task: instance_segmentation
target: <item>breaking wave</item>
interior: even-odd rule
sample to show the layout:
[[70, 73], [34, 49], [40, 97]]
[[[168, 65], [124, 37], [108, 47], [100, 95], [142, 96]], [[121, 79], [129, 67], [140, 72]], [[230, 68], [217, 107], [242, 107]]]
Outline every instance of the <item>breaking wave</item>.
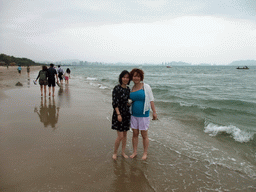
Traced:
[[253, 132], [249, 132], [243, 131], [238, 128], [237, 127], [232, 125], [226, 126], [222, 126], [216, 125], [212, 123], [209, 123], [205, 128], [204, 132], [209, 134], [211, 136], [217, 136], [218, 134], [225, 133], [230, 135], [234, 140], [238, 142], [245, 143], [250, 141], [253, 140], [254, 134]]

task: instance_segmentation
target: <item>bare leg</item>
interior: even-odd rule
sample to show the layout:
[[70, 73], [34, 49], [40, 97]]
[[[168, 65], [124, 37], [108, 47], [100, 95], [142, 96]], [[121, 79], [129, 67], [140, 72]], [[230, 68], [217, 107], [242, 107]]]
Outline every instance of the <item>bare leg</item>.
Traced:
[[127, 131], [123, 132], [122, 146], [122, 155], [124, 158], [128, 158], [128, 157], [125, 153], [126, 144], [127, 138], [127, 132], [125, 132]]
[[40, 85], [41, 96], [43, 96], [43, 85]]
[[[44, 94], [46, 97], [46, 89], [47, 89], [45, 84], [44, 87]], [[41, 95], [42, 95], [42, 94], [41, 93]]]
[[147, 152], [149, 144], [148, 133], [148, 131], [141, 131], [141, 133], [143, 140], [144, 154], [143, 152], [142, 160], [146, 160], [147, 158]]
[[117, 158], [117, 153], [121, 140], [122, 142], [123, 137], [123, 133], [118, 131], [117, 132], [117, 137], [115, 141], [114, 148], [114, 153], [112, 157], [115, 161]]
[[53, 85], [52, 90], [52, 95], [54, 98], [55, 87]]
[[51, 96], [51, 87], [49, 87], [49, 96]]
[[133, 146], [133, 154], [129, 157], [132, 158], [136, 157], [137, 153], [138, 141], [139, 130], [135, 129], [133, 129], [133, 136], [132, 140]]

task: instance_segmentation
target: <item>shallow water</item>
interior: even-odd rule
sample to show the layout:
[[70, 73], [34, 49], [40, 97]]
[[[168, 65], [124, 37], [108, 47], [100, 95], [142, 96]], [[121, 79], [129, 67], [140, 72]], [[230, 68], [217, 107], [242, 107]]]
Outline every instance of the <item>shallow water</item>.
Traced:
[[[159, 173], [154, 175], [152, 179], [171, 180], [163, 182], [163, 186], [167, 183], [166, 187], [160, 188], [158, 190], [168, 190], [168, 184], [173, 183], [175, 179], [180, 181], [178, 177], [185, 179], [186, 186], [194, 186], [190, 189], [203, 191], [221, 189], [218, 191], [227, 190], [234, 190], [255, 189], [256, 181], [256, 155], [255, 151], [256, 141], [255, 137], [256, 129], [256, 101], [253, 83], [254, 83], [256, 68], [253, 67], [249, 70], [237, 70], [232, 67], [223, 67], [219, 66], [207, 67], [196, 66], [184, 67], [175, 67], [168, 69], [162, 66], [139, 66], [145, 71], [145, 78], [144, 82], [148, 83], [152, 88], [160, 121], [151, 123], [149, 134], [150, 138], [150, 152], [151, 156], [148, 161], [154, 172]], [[73, 69], [73, 73], [79, 84], [88, 83], [92, 86], [100, 88], [103, 94], [107, 94], [111, 100], [111, 93], [112, 89], [117, 82], [119, 73], [124, 69], [131, 70], [135, 66], [109, 66], [77, 67]], [[244, 185], [237, 185], [235, 181], [244, 179]], [[229, 182], [220, 182], [225, 178], [229, 178]], [[196, 185], [191, 182], [196, 180], [200, 184]], [[153, 167], [157, 164], [158, 166], [157, 170]], [[194, 174], [198, 169], [200, 174]], [[185, 174], [191, 171], [191, 175]]]

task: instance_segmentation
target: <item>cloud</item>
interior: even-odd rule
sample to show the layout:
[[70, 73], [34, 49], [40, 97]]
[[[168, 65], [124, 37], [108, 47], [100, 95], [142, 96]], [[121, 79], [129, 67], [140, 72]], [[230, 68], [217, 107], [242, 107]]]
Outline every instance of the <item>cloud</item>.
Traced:
[[[61, 46], [62, 54], [66, 54], [71, 53], [78, 58], [83, 58], [85, 61], [89, 55], [93, 58], [101, 58], [106, 62], [117, 62], [123, 60], [129, 62], [136, 60], [139, 62], [155, 62], [159, 63], [166, 60], [170, 60], [183, 61], [195, 63], [206, 62], [218, 63], [231, 62], [237, 57], [237, 59], [246, 53], [246, 57], [255, 58], [256, 52], [250, 49], [255, 48], [256, 42], [256, 24], [242, 20], [229, 20], [221, 18], [192, 16], [190, 17], [182, 17], [170, 20], [151, 23], [127, 23], [111, 25], [82, 27], [64, 29], [46, 36], [41, 36], [40, 39], [45, 39], [44, 46], [52, 43], [56, 44], [55, 48], [58, 49], [57, 45]], [[41, 41], [37, 39], [38, 45]]]
[[69, 1], [65, 0], [25, 1], [16, 0], [10, 1], [5, 0], [1, 2], [0, 15], [0, 39], [1, 43], [0, 52], [20, 56], [41, 59], [46, 57], [53, 60], [76, 58], [81, 60], [115, 62], [119, 61], [154, 62], [170, 61], [174, 60], [194, 63], [207, 62], [226, 63], [238, 59], [255, 59], [255, 33], [255, 10], [255, 2], [251, 0], [244, 1], [240, 0], [215, 1], [191, 0], [168, 1], [164, 0], [156, 1], [136, 0], [132, 1], [120, 0], [111, 0], [107, 1], [97, 0], [83, 0]]

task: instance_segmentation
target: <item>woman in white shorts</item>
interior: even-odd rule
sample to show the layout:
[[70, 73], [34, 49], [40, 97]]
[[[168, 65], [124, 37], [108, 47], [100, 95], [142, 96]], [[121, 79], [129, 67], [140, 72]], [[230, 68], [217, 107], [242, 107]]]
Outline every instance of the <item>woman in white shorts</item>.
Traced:
[[148, 134], [148, 130], [150, 121], [149, 115], [150, 109], [151, 108], [153, 112], [153, 120], [157, 120], [157, 116], [154, 104], [154, 99], [153, 94], [151, 88], [148, 84], [142, 82], [144, 78], [144, 72], [140, 69], [134, 68], [130, 73], [130, 78], [134, 83], [134, 85], [130, 93], [130, 98], [132, 102], [131, 128], [133, 129], [133, 136], [132, 140], [133, 146], [133, 154], [129, 157], [133, 158], [137, 155], [137, 151], [138, 141], [139, 131], [141, 131], [141, 133], [143, 140], [144, 154], [143, 152], [142, 160], [146, 160], [147, 156], [147, 152], [149, 144]]

